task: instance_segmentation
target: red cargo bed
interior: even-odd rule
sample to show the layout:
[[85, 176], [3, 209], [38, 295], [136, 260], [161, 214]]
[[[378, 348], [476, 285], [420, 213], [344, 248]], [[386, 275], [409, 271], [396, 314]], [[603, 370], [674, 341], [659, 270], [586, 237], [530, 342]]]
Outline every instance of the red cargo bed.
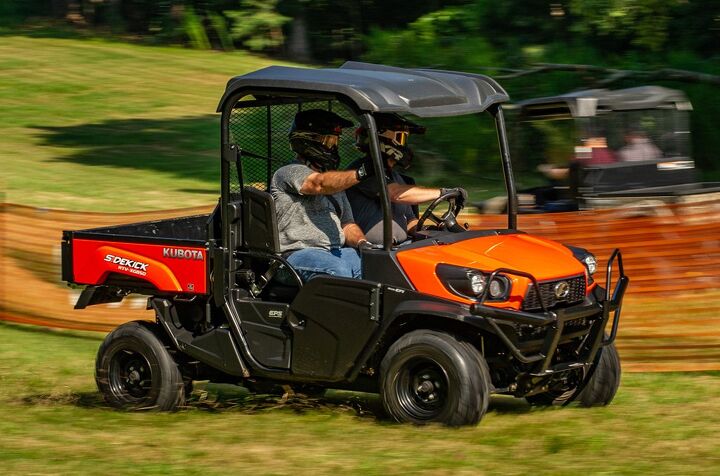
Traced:
[[68, 231], [64, 233], [63, 254], [63, 279], [76, 284], [115, 286], [135, 292], [162, 292], [182, 294], [206, 294], [208, 290], [207, 215], [196, 216], [79, 231]]

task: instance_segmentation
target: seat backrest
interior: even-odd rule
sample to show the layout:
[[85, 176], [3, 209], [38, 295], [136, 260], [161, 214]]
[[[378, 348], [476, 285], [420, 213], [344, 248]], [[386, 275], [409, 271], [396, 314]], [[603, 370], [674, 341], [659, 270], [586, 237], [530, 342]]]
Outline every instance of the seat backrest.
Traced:
[[277, 219], [274, 201], [271, 194], [246, 185], [243, 189], [243, 214], [242, 221], [243, 227], [242, 234], [244, 247], [252, 251], [260, 251], [275, 254], [280, 253]]

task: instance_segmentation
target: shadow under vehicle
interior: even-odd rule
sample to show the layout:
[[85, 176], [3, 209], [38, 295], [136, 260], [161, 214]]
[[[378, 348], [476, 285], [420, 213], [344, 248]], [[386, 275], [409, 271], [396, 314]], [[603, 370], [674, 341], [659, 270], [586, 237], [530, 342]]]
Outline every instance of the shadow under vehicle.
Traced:
[[[121, 300], [128, 293], [149, 294], [148, 307], [155, 310], [156, 322], [130, 322], [109, 333], [97, 354], [96, 381], [107, 402], [116, 407], [173, 409], [181, 405], [194, 379], [235, 383], [260, 391], [278, 383], [314, 393], [333, 388], [378, 392], [389, 415], [402, 423], [476, 424], [486, 412], [490, 394], [512, 395], [542, 406], [577, 401], [587, 406], [610, 404], [619, 385], [620, 362], [614, 345], [623, 295], [628, 284], [618, 249], [609, 258], [602, 288], [595, 280], [596, 261], [590, 252], [519, 232], [515, 206], [510, 206], [507, 229], [469, 230], [457, 225], [457, 191], [446, 193], [431, 203], [421, 218], [414, 242], [395, 247], [391, 232], [391, 206], [387, 192], [374, 114], [390, 112], [428, 118], [488, 112], [495, 120], [510, 203], [515, 193], [501, 104], [509, 97], [490, 77], [466, 73], [396, 68], [348, 61], [338, 69], [305, 69], [273, 66], [230, 80], [217, 110], [221, 113], [221, 196], [213, 214], [63, 233], [63, 278], [70, 283], [86, 285], [75, 308]], [[275, 205], [267, 190], [274, 170], [294, 160], [286, 135], [295, 114], [305, 108], [325, 108], [359, 122], [369, 131], [371, 156], [381, 194], [384, 240], [382, 247], [362, 252], [363, 280], [322, 276], [303, 282], [280, 251]], [[350, 148], [353, 140], [341, 139]]]
[[[583, 209], [608, 208], [650, 199], [672, 204], [684, 196], [720, 192], [720, 183], [699, 183], [690, 147], [689, 113], [693, 107], [683, 92], [658, 86], [643, 86], [618, 90], [594, 89], [518, 102], [514, 107], [517, 113], [516, 126], [513, 130], [513, 156], [522, 158], [524, 164], [550, 163], [557, 170], [564, 168], [568, 170], [567, 177], [551, 179], [551, 185], [521, 191], [521, 212], [568, 211]], [[595, 152], [590, 143], [598, 138], [606, 142], [604, 163], [593, 163], [591, 159]], [[523, 196], [533, 196], [534, 200], [522, 200]]]

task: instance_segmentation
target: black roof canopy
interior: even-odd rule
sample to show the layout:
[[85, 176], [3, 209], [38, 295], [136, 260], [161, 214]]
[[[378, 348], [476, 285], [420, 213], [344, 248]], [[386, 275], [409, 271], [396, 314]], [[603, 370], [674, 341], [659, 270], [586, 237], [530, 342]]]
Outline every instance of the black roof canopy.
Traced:
[[242, 90], [257, 92], [285, 91], [319, 93], [349, 97], [361, 111], [405, 113], [423, 117], [436, 117], [469, 114], [483, 111], [493, 105], [507, 101], [509, 97], [503, 88], [493, 79], [484, 75], [447, 71], [420, 69], [409, 69], [355, 62], [347, 62], [339, 68], [310, 69], [279, 66], [273, 66], [230, 79], [217, 110], [222, 110], [229, 97]]
[[521, 114], [529, 118], [562, 117], [588, 117], [604, 112], [655, 109], [659, 108], [682, 109], [691, 109], [690, 103], [686, 95], [681, 91], [658, 86], [643, 86], [617, 90], [596, 89], [577, 91], [556, 96], [536, 98], [518, 102], [516, 106], [520, 109]]

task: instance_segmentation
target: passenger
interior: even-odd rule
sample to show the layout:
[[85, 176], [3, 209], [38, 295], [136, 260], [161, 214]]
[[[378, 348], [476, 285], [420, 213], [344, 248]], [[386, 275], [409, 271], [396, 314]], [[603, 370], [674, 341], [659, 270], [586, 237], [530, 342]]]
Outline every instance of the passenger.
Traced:
[[656, 160], [662, 157], [662, 153], [650, 140], [643, 132], [632, 131], [625, 135], [625, 141], [626, 145], [619, 150], [618, 153], [622, 161], [633, 161]]
[[[603, 136], [598, 136], [584, 139], [584, 149], [590, 148], [590, 153], [588, 154], [578, 153], [576, 159], [581, 166], [586, 166], [603, 165], [617, 162], [617, 159], [611, 149], [608, 148], [607, 139]], [[583, 148], [576, 148], [582, 150]]]
[[571, 173], [571, 169], [576, 169], [598, 165], [603, 165], [615, 163], [617, 159], [611, 149], [608, 148], [606, 136], [597, 136], [583, 139], [583, 146], [575, 146], [575, 155], [571, 163], [566, 166], [559, 166], [551, 164], [540, 164], [536, 169], [544, 174], [547, 178], [551, 180], [552, 185], [557, 185], [557, 182], [566, 181]]
[[583, 146], [575, 146], [575, 154], [571, 162], [564, 166], [552, 164], [539, 164], [537, 170], [547, 177], [549, 184], [545, 186], [537, 187], [527, 190], [525, 194], [518, 194], [518, 199], [521, 204], [523, 200], [533, 203], [536, 208], [547, 211], [570, 211], [577, 210], [577, 190], [584, 168], [615, 163], [617, 159], [614, 153], [608, 146], [606, 137], [601, 135], [583, 139]]
[[358, 177], [365, 171], [336, 171], [340, 160], [338, 152], [339, 137], [343, 129], [352, 126], [351, 122], [334, 113], [319, 109], [313, 109], [297, 113], [289, 134], [290, 146], [297, 155], [296, 161], [278, 169], [272, 178], [270, 191], [275, 201], [281, 250], [285, 253], [288, 261], [303, 279], [307, 280], [320, 274], [357, 278], [361, 278], [361, 260], [357, 248], [371, 246], [360, 228], [354, 223], [353, 215], [344, 190], [360, 182]]
[[[394, 243], [404, 243], [414, 231], [418, 218], [418, 204], [431, 201], [450, 190], [458, 190], [461, 194], [457, 199], [462, 206], [467, 199], [467, 192], [461, 188], [450, 189], [430, 188], [415, 185], [414, 179], [400, 173], [398, 169], [405, 170], [410, 166], [413, 158], [413, 151], [407, 145], [407, 140], [410, 134], [424, 134], [426, 128], [405, 119], [397, 114], [379, 113], [374, 116], [376, 121], [382, 158], [385, 166], [388, 194], [391, 201], [393, 219], [392, 234]], [[357, 223], [364, 232], [371, 243], [383, 243], [383, 215], [377, 180], [366, 180], [347, 190], [347, 194]], [[366, 156], [352, 163], [348, 169], [353, 170], [362, 168], [371, 169], [372, 165], [369, 153], [368, 135], [366, 129], [361, 127], [356, 130], [356, 145]]]

